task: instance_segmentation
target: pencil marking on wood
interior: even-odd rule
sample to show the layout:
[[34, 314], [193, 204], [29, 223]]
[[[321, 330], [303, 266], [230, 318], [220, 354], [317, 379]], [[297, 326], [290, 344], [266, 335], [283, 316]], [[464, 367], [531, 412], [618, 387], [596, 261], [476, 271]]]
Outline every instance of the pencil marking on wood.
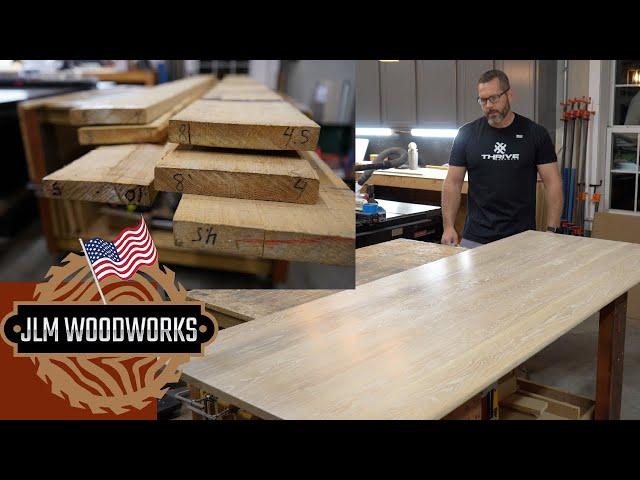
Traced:
[[57, 181], [53, 183], [52, 188], [52, 194], [55, 196], [60, 196], [62, 193], [62, 189], [60, 184]]
[[188, 143], [187, 129], [187, 125], [183, 123], [183, 124], [180, 125], [179, 129], [179, 133], [180, 141], [183, 143]]
[[304, 141], [298, 143], [303, 144], [304, 144], [308, 142], [309, 140], [309, 130], [307, 129], [302, 129], [300, 133], [301, 133], [301, 135], [304, 139]]
[[292, 127], [286, 127], [284, 132], [283, 135], [283, 136], [287, 137], [287, 141], [286, 142], [285, 147], [288, 147], [292, 137], [295, 129]]
[[197, 230], [198, 238], [192, 240], [192, 242], [202, 242], [208, 244], [214, 245], [218, 234], [213, 231], [213, 227], [208, 227], [206, 231], [206, 238], [204, 238], [202, 232], [204, 227], [198, 227]]
[[173, 176], [174, 180], [176, 180], [176, 190], [179, 192], [183, 192], [184, 188], [183, 182], [184, 178], [183, 174], [179, 173], [178, 173]]
[[300, 192], [298, 196], [298, 199], [301, 195], [302, 196], [305, 191], [308, 184], [306, 180], [299, 178], [298, 178], [293, 187], [301, 191]]
[[125, 196], [126, 200], [130, 203], [137, 203], [141, 202], [142, 198], [142, 189], [141, 187], [138, 187], [127, 190], [125, 193]]

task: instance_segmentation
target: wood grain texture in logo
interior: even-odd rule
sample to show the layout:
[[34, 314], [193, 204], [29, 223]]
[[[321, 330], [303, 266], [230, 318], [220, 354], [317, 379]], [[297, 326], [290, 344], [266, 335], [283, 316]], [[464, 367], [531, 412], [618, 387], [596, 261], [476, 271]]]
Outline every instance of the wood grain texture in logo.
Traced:
[[[89, 409], [96, 414], [110, 412], [120, 414], [132, 409], [140, 409], [164, 395], [167, 384], [178, 381], [180, 376], [179, 366], [189, 360], [193, 353], [131, 354], [79, 353], [75, 355], [67, 353], [29, 356], [37, 367], [37, 375], [50, 386], [53, 394], [67, 399], [73, 407]], [[127, 305], [143, 303], [194, 304], [186, 299], [187, 292], [176, 280], [174, 272], [156, 262], [153, 266], [143, 266], [131, 280], [123, 281], [114, 275], [101, 280], [101, 287], [108, 305]], [[57, 266], [52, 266], [45, 277], [45, 281], [37, 285], [33, 298], [39, 305], [46, 304], [102, 304], [98, 290], [94, 282], [85, 257], [71, 253]], [[211, 343], [217, 335], [218, 325], [214, 318], [201, 307], [202, 314], [210, 318], [213, 332], [210, 339], [201, 347], [200, 354], [204, 351], [205, 345]], [[13, 313], [4, 318], [1, 330], [4, 340], [10, 343], [4, 328], [6, 323], [17, 312], [15, 304]]]

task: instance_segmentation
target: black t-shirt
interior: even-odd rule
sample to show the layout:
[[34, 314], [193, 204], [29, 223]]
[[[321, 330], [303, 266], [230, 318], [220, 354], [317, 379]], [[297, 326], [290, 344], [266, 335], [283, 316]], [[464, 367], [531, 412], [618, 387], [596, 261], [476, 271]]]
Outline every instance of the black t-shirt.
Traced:
[[481, 243], [492, 242], [530, 229], [535, 230], [537, 165], [553, 162], [557, 161], [553, 143], [545, 128], [523, 116], [516, 114], [513, 122], [505, 128], [496, 128], [489, 125], [486, 118], [482, 117], [461, 127], [454, 142], [449, 162], [453, 166], [466, 167], [468, 172], [468, 211], [462, 238]]

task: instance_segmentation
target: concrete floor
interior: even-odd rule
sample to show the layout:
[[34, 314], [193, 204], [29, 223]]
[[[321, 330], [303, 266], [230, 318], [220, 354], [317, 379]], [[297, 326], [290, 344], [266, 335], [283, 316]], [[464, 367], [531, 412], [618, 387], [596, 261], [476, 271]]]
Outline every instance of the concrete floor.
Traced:
[[[598, 335], [598, 316], [594, 315], [541, 351], [525, 363], [531, 381], [595, 399], [595, 385]], [[623, 385], [621, 415], [622, 419], [640, 419], [640, 320], [627, 318], [625, 337], [625, 348], [623, 372]]]

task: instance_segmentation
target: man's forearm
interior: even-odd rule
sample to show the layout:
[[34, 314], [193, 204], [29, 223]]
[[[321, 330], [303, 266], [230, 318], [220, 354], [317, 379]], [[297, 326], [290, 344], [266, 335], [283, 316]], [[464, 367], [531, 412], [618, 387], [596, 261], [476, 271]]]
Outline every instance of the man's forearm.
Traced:
[[554, 182], [553, 184], [545, 188], [545, 192], [547, 211], [547, 226], [559, 228], [560, 224], [563, 207], [563, 198], [562, 185], [558, 182]]
[[455, 224], [455, 220], [459, 209], [461, 198], [461, 187], [449, 182], [445, 181], [443, 186], [442, 197], [443, 224], [444, 228], [453, 228]]

